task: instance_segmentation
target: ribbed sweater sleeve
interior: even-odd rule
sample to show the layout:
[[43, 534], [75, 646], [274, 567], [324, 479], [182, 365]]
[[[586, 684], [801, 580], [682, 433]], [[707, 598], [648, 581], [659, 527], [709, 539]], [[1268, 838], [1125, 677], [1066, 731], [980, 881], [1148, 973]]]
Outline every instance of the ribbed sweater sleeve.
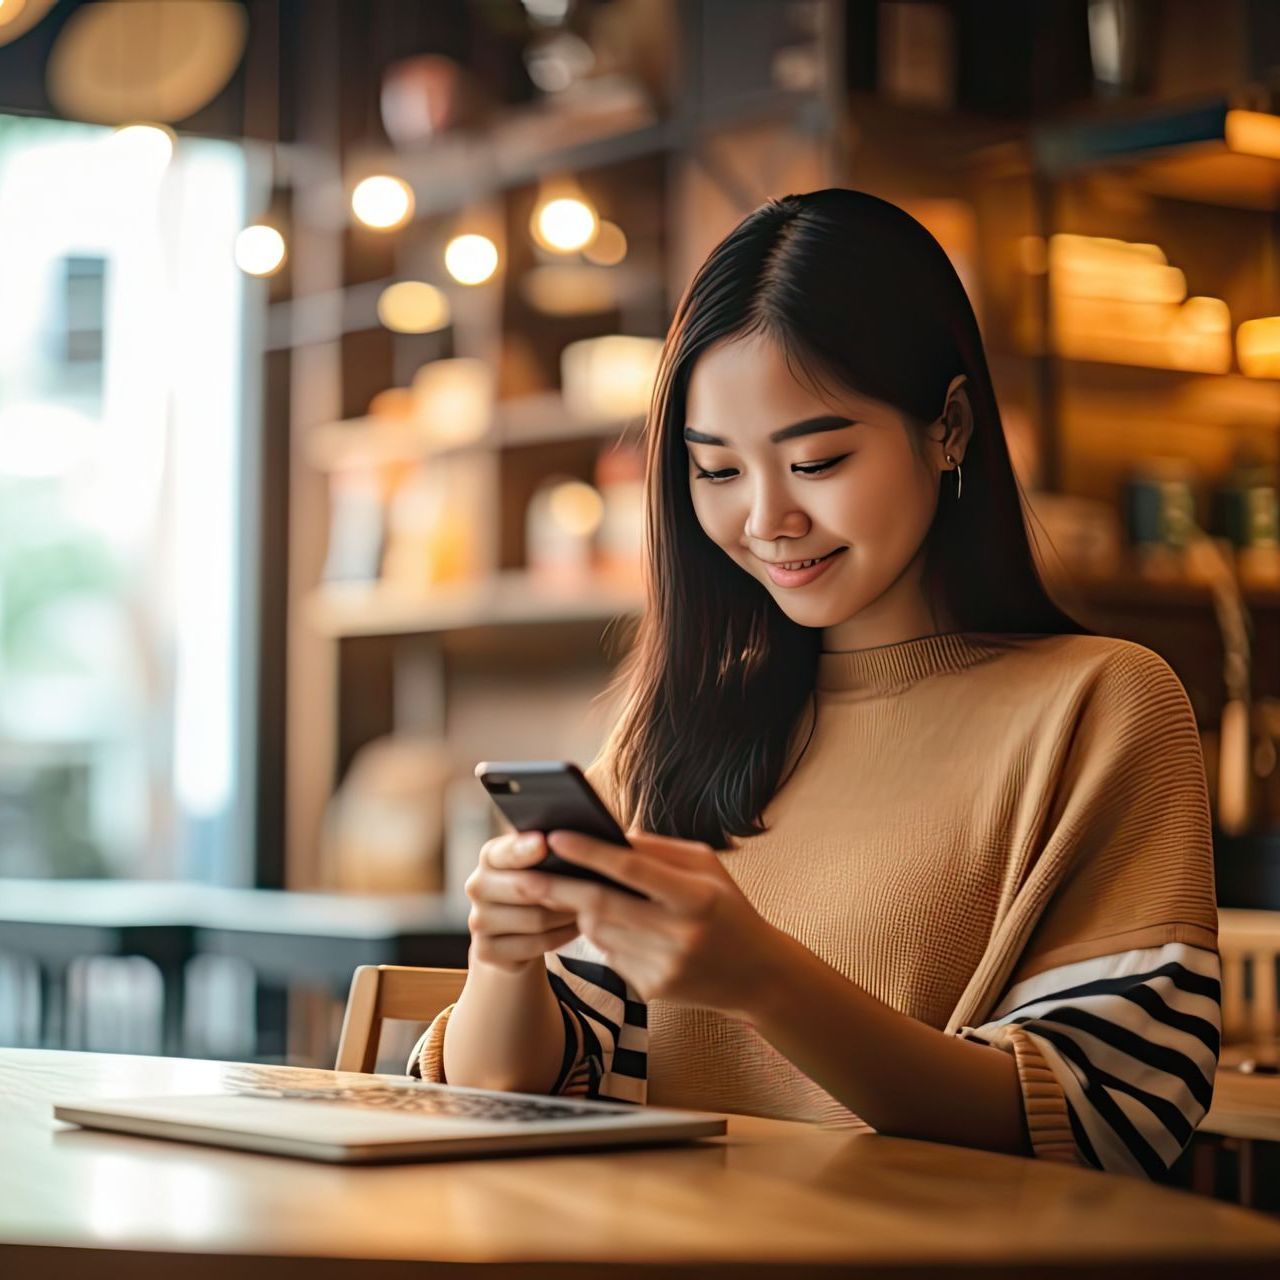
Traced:
[[[959, 1032], [1015, 1054], [1030, 1142], [1037, 1155], [1140, 1176], [1159, 1177], [1181, 1153], [1210, 1103], [1219, 1044], [1220, 997], [1210, 811], [1198, 732], [1185, 690], [1163, 658], [1132, 645], [1103, 668], [1068, 735], [1057, 785], [1049, 794], [1043, 853], [1063, 866], [1045, 906], [989, 1019]], [[1038, 866], [1027, 880], [1034, 891]]]

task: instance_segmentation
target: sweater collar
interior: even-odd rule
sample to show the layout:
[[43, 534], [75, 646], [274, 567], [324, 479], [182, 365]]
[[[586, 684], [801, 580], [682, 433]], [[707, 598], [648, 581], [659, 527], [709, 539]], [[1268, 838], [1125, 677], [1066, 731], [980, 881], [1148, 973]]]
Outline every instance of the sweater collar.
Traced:
[[930, 675], [961, 670], [998, 651], [998, 645], [982, 643], [979, 633], [952, 632], [928, 635], [890, 644], [841, 652], [821, 651], [815, 685], [819, 690], [881, 692], [904, 688]]

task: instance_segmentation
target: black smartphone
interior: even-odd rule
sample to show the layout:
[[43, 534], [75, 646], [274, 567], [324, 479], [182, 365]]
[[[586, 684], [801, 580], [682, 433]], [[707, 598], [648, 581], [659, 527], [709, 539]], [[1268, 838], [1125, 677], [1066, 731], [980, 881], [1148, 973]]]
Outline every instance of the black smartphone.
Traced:
[[[497, 807], [517, 831], [537, 831], [545, 833], [559, 829], [576, 831], [621, 847], [631, 847], [625, 833], [580, 768], [571, 761], [535, 761], [479, 762], [473, 770]], [[565, 861], [548, 848], [546, 855], [532, 869], [603, 883], [637, 897], [648, 898], [645, 894], [584, 866]]]

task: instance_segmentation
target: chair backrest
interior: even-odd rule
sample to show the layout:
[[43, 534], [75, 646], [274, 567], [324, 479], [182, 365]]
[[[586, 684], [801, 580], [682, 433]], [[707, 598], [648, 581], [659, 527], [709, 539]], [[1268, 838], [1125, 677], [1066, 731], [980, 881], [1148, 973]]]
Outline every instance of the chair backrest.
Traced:
[[375, 1071], [383, 1019], [429, 1021], [459, 996], [467, 974], [466, 969], [430, 968], [384, 965], [363, 965], [355, 969], [346, 1005], [335, 1065], [335, 1070], [371, 1073]]
[[[1276, 965], [1280, 949], [1280, 912], [1220, 908], [1218, 942], [1222, 968], [1222, 1015], [1224, 1044], [1246, 1041], [1261, 1044], [1275, 1043], [1278, 1021]], [[1251, 991], [1246, 993], [1246, 971], [1249, 975]]]

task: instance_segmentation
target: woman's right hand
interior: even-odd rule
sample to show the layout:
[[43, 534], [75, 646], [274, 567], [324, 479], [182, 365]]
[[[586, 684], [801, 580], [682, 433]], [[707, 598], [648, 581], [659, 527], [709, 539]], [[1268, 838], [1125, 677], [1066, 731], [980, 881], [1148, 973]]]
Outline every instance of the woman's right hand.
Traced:
[[544, 832], [512, 832], [493, 837], [482, 845], [478, 864], [465, 883], [465, 891], [471, 903], [468, 924], [472, 939], [470, 955], [478, 962], [510, 972], [518, 972], [543, 962], [543, 953], [557, 949], [579, 934], [575, 913], [556, 912], [530, 903], [524, 892], [521, 871], [538, 863], [547, 854]]

